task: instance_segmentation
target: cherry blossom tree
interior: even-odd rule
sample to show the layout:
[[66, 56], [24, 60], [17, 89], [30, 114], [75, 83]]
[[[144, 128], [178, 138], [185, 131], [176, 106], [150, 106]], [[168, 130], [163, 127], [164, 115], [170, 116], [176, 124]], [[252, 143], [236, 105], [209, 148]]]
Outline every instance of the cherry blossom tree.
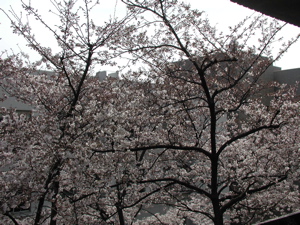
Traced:
[[274, 214], [299, 208], [299, 187], [295, 185], [299, 175], [299, 103], [295, 98], [295, 88], [267, 81], [268, 68], [285, 52], [296, 39], [283, 44], [277, 55], [272, 52], [272, 43], [281, 41], [280, 32], [285, 25], [274, 21], [269, 22], [265, 17], [248, 18], [230, 29], [229, 34], [219, 33], [206, 19], [202, 19], [202, 13], [176, 1], [137, 1], [123, 0], [131, 12], [140, 13], [136, 25], [145, 29], [139, 30], [129, 38], [124, 39], [119, 48], [133, 53], [133, 61], [144, 63], [146, 68], [132, 74], [137, 80], [146, 80], [152, 84], [148, 94], [142, 99], [143, 111], [136, 109], [134, 116], [126, 119], [134, 124], [127, 127], [132, 134], [131, 141], [127, 148], [143, 155], [142, 165], [144, 178], [136, 182], [166, 186], [171, 185], [154, 202], [168, 205], [170, 211], [147, 219], [173, 224], [174, 214], [179, 219], [190, 218], [197, 224], [223, 224], [228, 222], [240, 224], [247, 224], [258, 219], [263, 219]]
[[[9, 96], [13, 96], [32, 107], [32, 114], [30, 118], [20, 115], [14, 109], [2, 109], [1, 134], [1, 197], [1, 221], [5, 223], [12, 222], [16, 224], [55, 224], [59, 223], [72, 224], [103, 223], [109, 224], [119, 220], [124, 225], [124, 214], [134, 214], [129, 218], [134, 218], [135, 212], [123, 212], [123, 208], [134, 208], [138, 211], [139, 195], [132, 199], [130, 204], [123, 206], [123, 195], [127, 186], [121, 187], [114, 185], [125, 176], [122, 169], [131, 164], [134, 158], [126, 152], [112, 155], [108, 153], [106, 157], [93, 155], [91, 148], [105, 146], [105, 140], [110, 138], [118, 127], [114, 125], [114, 114], [118, 114], [114, 108], [117, 98], [118, 85], [113, 81], [100, 82], [92, 76], [95, 66], [114, 65], [114, 59], [118, 53], [113, 51], [113, 44], [123, 35], [129, 36], [132, 29], [128, 23], [132, 19], [132, 15], [128, 14], [123, 18], [113, 18], [97, 26], [90, 17], [92, 10], [99, 5], [97, 1], [51, 1], [54, 9], [53, 13], [57, 16], [61, 24], [53, 27], [43, 19], [39, 12], [29, 4], [22, 2], [26, 14], [40, 22], [57, 42], [57, 52], [48, 47], [46, 42], [41, 44], [32, 30], [31, 26], [13, 11], [6, 16], [11, 20], [14, 32], [24, 37], [30, 47], [40, 54], [42, 58], [39, 62], [29, 63], [20, 56], [12, 56], [7, 59], [1, 59], [1, 86]], [[26, 209], [30, 208], [24, 218], [16, 213], [21, 208]], [[41, 66], [53, 72], [38, 70]]]
[[[52, 28], [32, 6], [23, 2], [24, 10], [47, 28], [57, 41], [59, 49], [57, 53], [41, 44], [35, 37], [29, 24], [24, 24], [14, 11], [10, 18], [15, 32], [23, 36], [31, 47], [43, 57], [41, 61], [31, 64], [16, 56], [1, 60], [1, 86], [8, 94], [33, 107], [31, 118], [18, 114], [14, 109], [2, 109], [1, 134], [1, 210], [3, 223], [24, 224], [182, 224], [189, 220], [197, 224], [245, 224], [299, 208], [299, 195], [296, 183], [299, 176], [299, 104], [295, 97], [295, 88], [266, 80], [268, 69], [297, 39], [285, 43], [275, 56], [271, 50], [273, 43], [278, 43], [283, 25], [275, 21], [269, 22], [265, 17], [248, 18], [229, 30], [229, 34], [219, 33], [200, 12], [183, 3], [162, 0], [144, 1], [121, 0], [128, 8], [128, 14], [122, 19], [113, 18], [100, 26], [95, 24], [90, 15], [95, 3], [86, 0], [80, 3], [72, 0], [62, 2], [52, 1], [61, 24]], [[139, 69], [127, 71], [122, 80], [109, 79], [101, 82], [93, 76], [95, 65], [115, 65], [114, 59], [121, 55], [126, 56], [133, 65], [140, 65]], [[34, 209], [30, 216], [22, 218], [14, 212], [19, 208], [27, 208], [31, 205]], [[40, 64], [53, 72], [36, 72]]]

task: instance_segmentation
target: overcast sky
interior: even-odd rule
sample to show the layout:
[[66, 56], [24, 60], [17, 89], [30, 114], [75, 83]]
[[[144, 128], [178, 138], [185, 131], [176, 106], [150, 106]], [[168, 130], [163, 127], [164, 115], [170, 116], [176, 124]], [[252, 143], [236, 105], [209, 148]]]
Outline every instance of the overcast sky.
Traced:
[[[220, 29], [224, 29], [229, 26], [237, 23], [247, 16], [252, 15], [254, 11], [233, 3], [228, 0], [184, 0], [187, 2], [191, 3], [192, 7], [206, 12], [207, 15], [212, 24], [216, 25]], [[18, 52], [20, 49], [26, 52], [30, 52], [22, 38], [15, 35], [10, 27], [10, 22], [2, 12], [0, 12], [0, 53], [4, 50]], [[298, 42], [287, 52], [283, 58], [274, 64], [277, 66], [282, 67], [282, 69], [300, 68], [300, 61], [297, 53], [300, 51], [300, 43]], [[104, 16], [108, 16], [107, 12], [114, 11], [112, 9], [117, 4], [117, 8], [121, 10], [121, 3], [117, 3], [116, 0], [103, 0], [99, 9], [99, 15]], [[48, 0], [31, 0], [33, 6], [34, 6], [40, 10], [41, 14], [46, 15], [49, 20], [53, 22], [49, 13], [48, 13], [50, 5]], [[12, 7], [18, 13], [21, 9], [21, 0], [1, 0], [0, 7], [7, 11]], [[284, 32], [286, 36], [294, 36], [300, 32], [300, 28], [289, 24]], [[40, 27], [33, 27], [38, 29], [39, 35], [44, 34]], [[50, 37], [44, 36], [42, 39], [48, 42]], [[30, 54], [35, 58], [35, 54], [31, 52]], [[23, 0], [26, 2], [29, 0]]]

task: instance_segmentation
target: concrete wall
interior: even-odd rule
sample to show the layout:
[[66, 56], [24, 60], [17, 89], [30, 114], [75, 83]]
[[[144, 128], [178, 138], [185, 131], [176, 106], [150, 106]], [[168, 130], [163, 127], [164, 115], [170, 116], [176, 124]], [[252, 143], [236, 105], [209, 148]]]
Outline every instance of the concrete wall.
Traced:
[[[280, 83], [284, 83], [290, 85], [295, 85], [297, 81], [300, 82], [300, 68], [296, 68], [296, 69], [283, 70], [279, 71], [275, 71], [274, 74], [274, 81], [276, 81]], [[300, 88], [298, 85], [297, 93], [296, 93], [298, 97], [300, 94]]]

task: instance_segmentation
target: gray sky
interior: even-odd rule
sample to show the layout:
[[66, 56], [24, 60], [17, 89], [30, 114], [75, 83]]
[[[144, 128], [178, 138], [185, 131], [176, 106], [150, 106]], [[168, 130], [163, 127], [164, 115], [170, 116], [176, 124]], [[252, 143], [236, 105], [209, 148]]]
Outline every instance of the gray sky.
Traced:
[[[196, 8], [202, 11], [205, 11], [211, 23], [216, 25], [221, 30], [225, 29], [230, 25], [234, 25], [243, 19], [247, 16], [252, 15], [254, 11], [233, 3], [228, 0], [184, 0], [191, 4], [193, 8]], [[10, 27], [10, 22], [2, 12], [0, 12], [0, 52], [4, 50], [13, 51], [16, 53], [20, 51], [20, 49], [30, 54], [31, 57], [35, 59], [39, 59], [37, 55], [28, 48], [22, 38], [15, 35]], [[297, 42], [275, 65], [283, 68], [284, 69], [288, 69], [300, 67], [300, 61], [298, 58], [298, 53], [300, 49], [300, 42]], [[116, 0], [103, 0], [99, 8], [98, 15], [101, 15], [101, 19], [109, 16], [108, 12], [111, 12], [115, 5], [117, 4], [117, 8], [122, 11], [121, 4], [116, 2]], [[40, 14], [45, 15], [46, 19], [51, 23], [53, 23], [53, 18], [49, 12], [50, 3], [46, 0], [31, 0], [33, 6], [39, 9]], [[21, 0], [1, 0], [0, 7], [6, 10], [9, 10], [10, 6], [18, 13], [21, 9]], [[34, 31], [38, 30], [37, 34], [41, 41], [46, 41], [51, 47], [51, 37], [44, 35], [43, 28], [35, 25], [34, 27]], [[284, 36], [296, 36], [296, 34], [300, 33], [300, 28], [289, 24], [285, 29]], [[23, 0], [26, 2], [29, 0]], [[32, 21], [34, 25], [34, 21]]]

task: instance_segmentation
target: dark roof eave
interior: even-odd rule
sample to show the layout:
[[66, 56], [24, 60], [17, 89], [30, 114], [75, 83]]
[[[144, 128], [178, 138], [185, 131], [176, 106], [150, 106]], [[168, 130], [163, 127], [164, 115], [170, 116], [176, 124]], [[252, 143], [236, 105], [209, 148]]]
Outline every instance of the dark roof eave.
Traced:
[[239, 4], [249, 8], [278, 19], [282, 20], [300, 27], [300, 18], [299, 14], [300, 8], [299, 0], [231, 0], [231, 1]]

